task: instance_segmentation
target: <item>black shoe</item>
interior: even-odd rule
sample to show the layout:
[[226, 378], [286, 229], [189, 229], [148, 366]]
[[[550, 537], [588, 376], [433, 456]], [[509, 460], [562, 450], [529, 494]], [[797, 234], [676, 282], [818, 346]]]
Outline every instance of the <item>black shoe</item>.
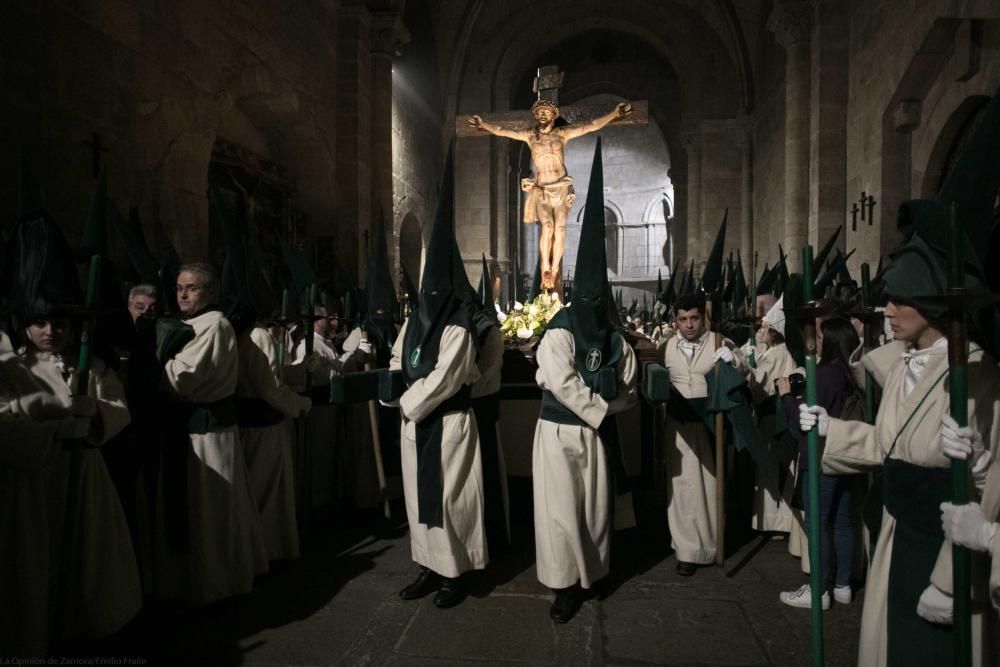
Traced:
[[452, 607], [460, 603], [465, 598], [466, 594], [465, 590], [461, 583], [459, 578], [452, 578], [442, 577], [440, 588], [435, 596], [433, 600], [434, 605], [442, 609]]
[[676, 572], [681, 576], [688, 577], [692, 576], [696, 573], [697, 565], [689, 562], [677, 561]]
[[583, 600], [582, 592], [578, 585], [574, 585], [570, 587], [556, 591], [556, 598], [550, 609], [550, 617], [554, 622], [562, 624], [569, 622], [581, 608]]
[[416, 579], [399, 593], [399, 597], [404, 600], [413, 600], [418, 599], [438, 590], [441, 586], [441, 577], [431, 570], [425, 567], [422, 567]]

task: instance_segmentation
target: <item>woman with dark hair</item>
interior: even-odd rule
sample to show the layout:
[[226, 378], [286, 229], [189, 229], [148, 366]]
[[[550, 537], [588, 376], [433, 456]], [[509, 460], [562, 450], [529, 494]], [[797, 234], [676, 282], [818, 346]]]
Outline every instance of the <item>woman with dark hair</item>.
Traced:
[[[846, 604], [852, 601], [850, 580], [854, 548], [854, 529], [851, 512], [854, 475], [836, 475], [820, 474], [820, 513], [823, 526], [821, 533], [821, 578], [825, 587], [829, 585], [831, 552], [830, 535], [831, 529], [833, 534], [833, 547], [836, 557], [833, 593], [837, 602]], [[848, 363], [852, 353], [860, 344], [856, 330], [849, 321], [840, 317], [834, 317], [821, 322], [822, 347], [816, 375], [817, 405], [822, 406], [831, 417], [841, 418], [848, 397], [857, 389]], [[803, 403], [803, 396], [793, 391], [788, 377], [778, 379], [778, 388], [790, 423], [798, 423], [799, 405]], [[797, 607], [809, 607], [811, 603], [811, 590], [807, 583], [794, 591], [783, 592], [778, 596], [783, 603]], [[806, 434], [800, 431], [798, 475], [803, 498], [808, 496], [808, 478]], [[830, 608], [830, 593], [824, 588], [822, 595], [822, 608]], [[806, 535], [809, 531], [808, 512], [803, 512]]]

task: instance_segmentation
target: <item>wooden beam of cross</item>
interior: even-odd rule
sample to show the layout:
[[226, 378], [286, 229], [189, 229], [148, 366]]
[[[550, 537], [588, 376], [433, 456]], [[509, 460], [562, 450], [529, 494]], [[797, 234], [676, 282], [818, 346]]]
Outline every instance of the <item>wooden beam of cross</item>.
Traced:
[[[563, 76], [555, 65], [539, 68], [534, 87], [538, 100], [547, 100], [559, 105], [558, 94]], [[534, 128], [536, 122], [530, 110], [488, 113], [479, 114], [483, 120], [489, 123], [500, 125], [511, 130], [524, 130]], [[559, 106], [559, 114], [562, 119], [571, 124], [586, 122], [600, 117], [608, 113], [612, 105], [600, 105], [587, 104]], [[644, 126], [648, 124], [648, 102], [645, 100], [631, 101], [632, 111], [630, 115], [614, 121], [614, 125], [633, 125]], [[466, 114], [455, 118], [455, 133], [457, 137], [484, 137], [490, 135], [469, 125]]]
[[101, 154], [110, 152], [108, 148], [102, 143], [99, 133], [95, 131], [91, 133], [91, 138], [80, 143], [91, 150], [92, 173], [93, 178], [97, 178], [100, 172], [101, 164]]

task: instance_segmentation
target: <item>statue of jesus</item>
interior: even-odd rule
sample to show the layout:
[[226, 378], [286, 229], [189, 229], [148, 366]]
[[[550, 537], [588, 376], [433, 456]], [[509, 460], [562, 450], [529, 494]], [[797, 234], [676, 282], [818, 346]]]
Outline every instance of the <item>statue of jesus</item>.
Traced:
[[467, 120], [470, 126], [494, 135], [522, 141], [528, 144], [531, 154], [535, 179], [522, 178], [521, 189], [528, 193], [522, 221], [527, 224], [538, 222], [540, 226], [540, 263], [542, 288], [550, 291], [554, 289], [559, 278], [564, 250], [567, 219], [575, 197], [572, 178], [568, 174], [565, 167], [564, 147], [570, 139], [597, 131], [613, 121], [632, 114], [632, 105], [627, 102], [618, 103], [612, 111], [607, 114], [582, 123], [556, 127], [555, 122], [559, 115], [559, 108], [554, 102], [541, 98], [532, 105], [531, 111], [536, 123], [533, 129], [518, 130], [487, 122], [477, 115], [468, 116]]

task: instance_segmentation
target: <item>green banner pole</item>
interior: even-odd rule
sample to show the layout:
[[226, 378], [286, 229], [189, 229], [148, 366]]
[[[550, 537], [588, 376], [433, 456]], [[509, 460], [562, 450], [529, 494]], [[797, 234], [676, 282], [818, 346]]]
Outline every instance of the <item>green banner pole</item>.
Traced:
[[[808, 477], [808, 512], [810, 525], [808, 538], [809, 544], [812, 637], [812, 665], [820, 667], [824, 664], [822, 602], [823, 587], [821, 561], [821, 533], [819, 495], [820, 475], [819, 444], [818, 428], [811, 428], [807, 435]], [[817, 402], [816, 369], [817, 354], [815, 318], [807, 317], [804, 323], [806, 385], [806, 404], [813, 407]], [[813, 300], [813, 248], [809, 245], [802, 247], [803, 279], [803, 302], [810, 305]]]
[[[95, 325], [95, 316], [91, 312], [85, 321], [81, 334], [77, 370], [77, 384], [76, 391], [77, 395], [88, 395], [91, 349]], [[90, 264], [85, 304], [89, 310], [96, 306], [97, 294], [101, 271], [101, 259], [99, 255], [92, 255]]]
[[[949, 382], [950, 414], [960, 428], [968, 425], [967, 398], [968, 394], [967, 375], [968, 343], [964, 304], [960, 298], [956, 298], [948, 313]], [[972, 663], [970, 554], [968, 549], [956, 544], [952, 546], [954, 612], [954, 664], [958, 667], [969, 667]], [[948, 292], [957, 296], [964, 294], [963, 248], [964, 234], [954, 202], [950, 207], [946, 231]], [[969, 470], [967, 461], [952, 459], [951, 465], [952, 502], [957, 505], [969, 504]]]

